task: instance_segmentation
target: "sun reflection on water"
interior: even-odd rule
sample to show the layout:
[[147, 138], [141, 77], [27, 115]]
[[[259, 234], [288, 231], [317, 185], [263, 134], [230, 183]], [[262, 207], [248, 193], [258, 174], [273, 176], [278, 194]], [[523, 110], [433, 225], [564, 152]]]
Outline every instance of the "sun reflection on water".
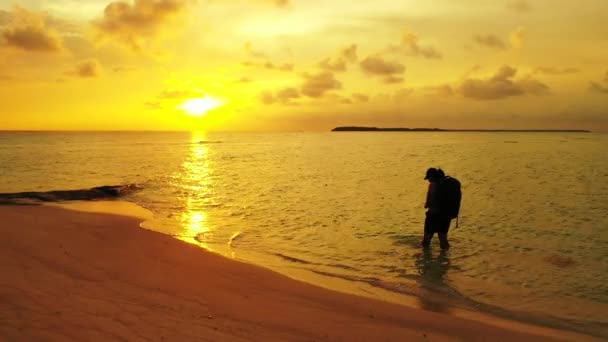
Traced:
[[190, 152], [187, 158], [182, 165], [182, 177], [184, 184], [184, 189], [186, 194], [184, 211], [180, 214], [180, 220], [185, 230], [179, 235], [182, 240], [199, 245], [207, 249], [210, 249], [207, 243], [208, 239], [214, 233], [208, 221], [208, 216], [204, 209], [205, 202], [210, 198], [212, 193], [211, 185], [211, 170], [209, 158], [209, 146], [203, 143], [206, 136], [204, 132], [193, 132], [191, 142]]

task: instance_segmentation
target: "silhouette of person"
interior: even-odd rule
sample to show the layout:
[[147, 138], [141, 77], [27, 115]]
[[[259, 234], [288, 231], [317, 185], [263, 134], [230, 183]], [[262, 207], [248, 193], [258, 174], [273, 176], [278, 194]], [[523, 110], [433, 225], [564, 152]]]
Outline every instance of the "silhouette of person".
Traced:
[[451, 248], [447, 237], [452, 217], [447, 213], [442, 205], [444, 198], [440, 197], [446, 195], [439, 192], [439, 184], [447, 178], [445, 174], [441, 169], [429, 168], [424, 179], [429, 181], [429, 185], [426, 198], [425, 208], [427, 209], [424, 227], [424, 236], [421, 244], [425, 248], [430, 247], [431, 241], [435, 233], [437, 233], [442, 251]]

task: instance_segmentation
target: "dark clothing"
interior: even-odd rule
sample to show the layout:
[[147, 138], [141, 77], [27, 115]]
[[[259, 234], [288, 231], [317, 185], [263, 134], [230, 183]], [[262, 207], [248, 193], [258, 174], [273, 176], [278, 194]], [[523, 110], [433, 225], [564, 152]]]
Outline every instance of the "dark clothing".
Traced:
[[440, 241], [440, 247], [443, 249], [448, 249], [449, 247], [447, 236], [452, 218], [447, 214], [445, 210], [442, 210], [442, 199], [439, 193], [439, 183], [446, 179], [444, 178], [438, 181], [432, 181], [429, 185], [425, 206], [427, 209], [424, 227], [424, 237], [422, 243], [423, 247], [429, 247], [434, 234], [437, 233]]
[[451, 221], [451, 217], [438, 214], [433, 214], [427, 211], [426, 216], [424, 227], [424, 235], [422, 243], [422, 246], [426, 248], [430, 246], [431, 240], [436, 232], [438, 236], [440, 241], [440, 247], [444, 250], [449, 249], [449, 244], [447, 238], [449, 228]]
[[424, 227], [425, 235], [428, 231], [428, 233], [446, 233], [449, 231], [449, 227], [451, 222], [451, 218], [440, 214], [434, 214], [427, 211]]

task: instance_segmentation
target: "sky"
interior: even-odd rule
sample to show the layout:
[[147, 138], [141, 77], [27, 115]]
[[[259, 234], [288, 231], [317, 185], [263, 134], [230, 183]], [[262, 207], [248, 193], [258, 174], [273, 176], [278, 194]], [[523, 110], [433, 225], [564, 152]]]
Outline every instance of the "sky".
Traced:
[[197, 130], [220, 131], [327, 131], [336, 126], [414, 127], [514, 129], [587, 129], [608, 133], [608, 1], [604, 0], [332, 0], [40, 0], [0, 1], [0, 130]]

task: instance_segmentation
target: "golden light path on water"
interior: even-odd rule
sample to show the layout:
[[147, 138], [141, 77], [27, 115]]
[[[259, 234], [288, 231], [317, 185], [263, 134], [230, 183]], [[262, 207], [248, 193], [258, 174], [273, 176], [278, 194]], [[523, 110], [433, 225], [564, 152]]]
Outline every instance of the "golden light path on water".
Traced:
[[210, 172], [209, 149], [208, 145], [204, 143], [206, 137], [205, 132], [192, 132], [192, 137], [188, 156], [182, 166], [183, 174], [179, 177], [186, 183], [187, 195], [185, 202], [185, 208], [180, 216], [180, 220], [184, 228], [181, 239], [187, 242], [197, 244], [207, 249], [210, 249], [206, 242], [208, 236], [213, 233], [208, 221], [208, 215], [204, 210], [202, 205], [205, 199], [209, 197], [210, 187]]

